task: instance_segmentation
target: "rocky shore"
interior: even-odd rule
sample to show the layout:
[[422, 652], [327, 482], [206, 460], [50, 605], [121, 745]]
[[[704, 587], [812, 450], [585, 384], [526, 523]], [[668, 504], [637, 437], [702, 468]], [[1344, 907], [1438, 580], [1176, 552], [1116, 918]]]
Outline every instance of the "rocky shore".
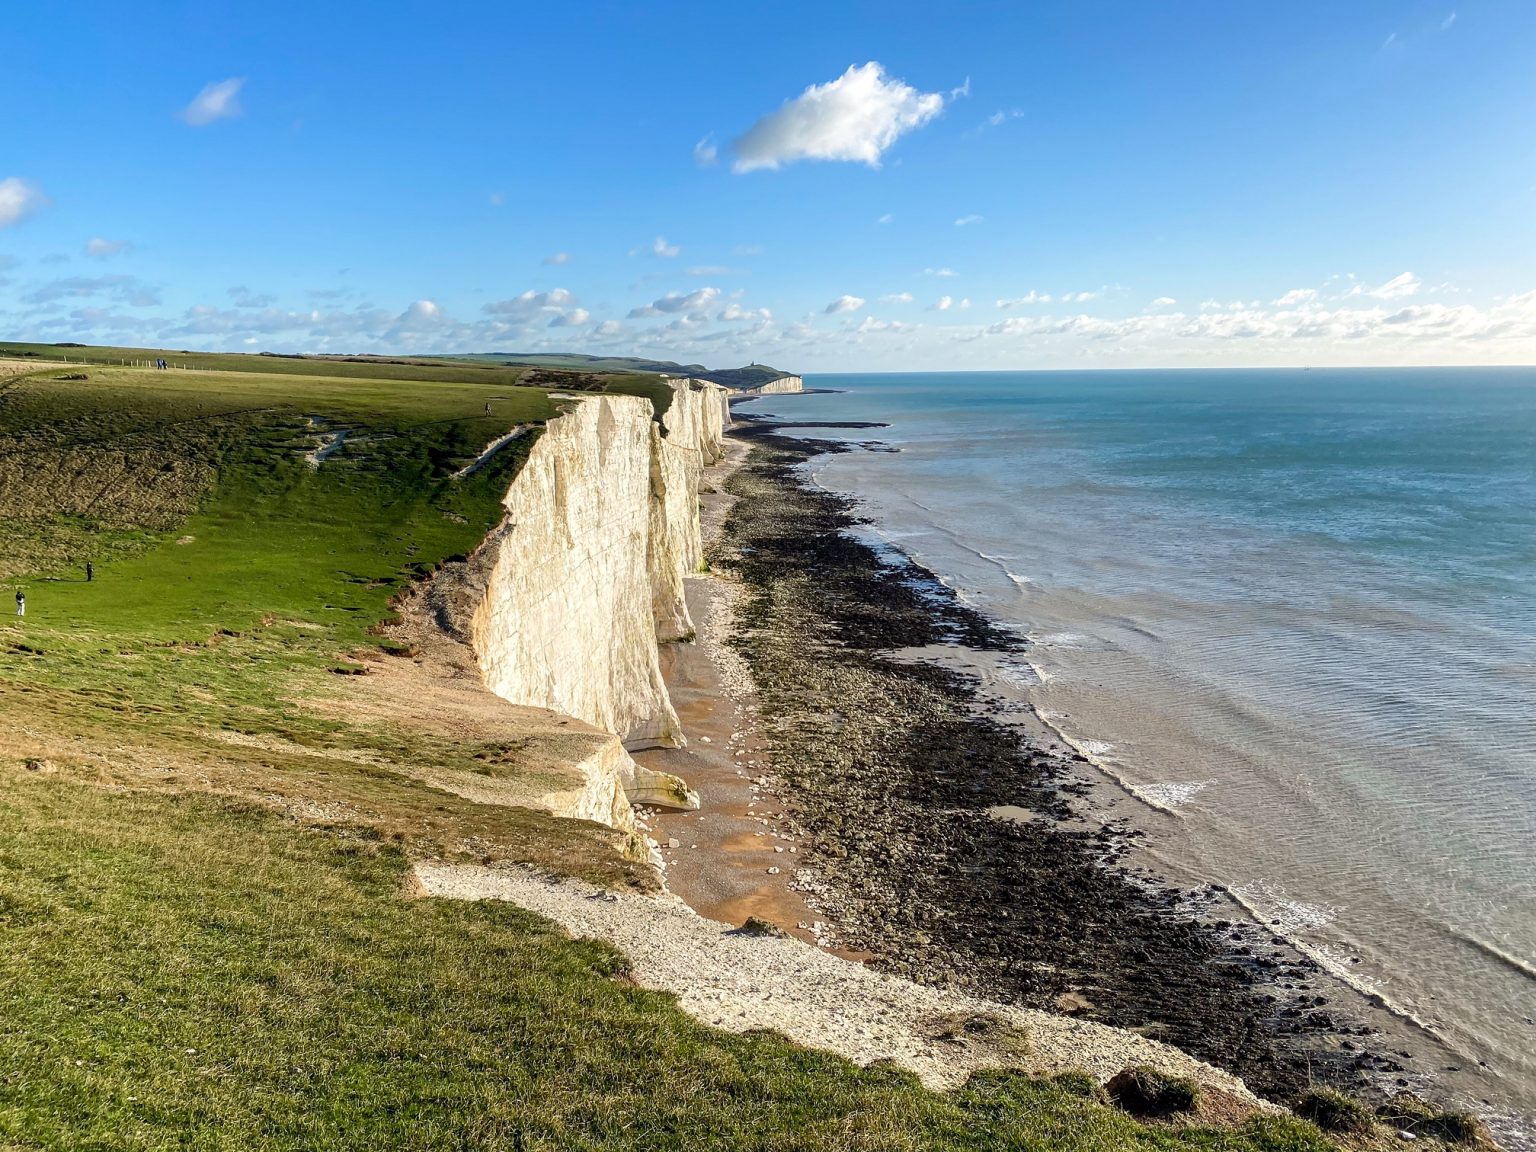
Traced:
[[870, 954], [878, 968], [927, 983], [1133, 1029], [1239, 1075], [1259, 1095], [1287, 1102], [1315, 1083], [1329, 1083], [1357, 1093], [1401, 1070], [1392, 1056], [1373, 1052], [1368, 1029], [1329, 1002], [1324, 975], [1261, 927], [1230, 913], [1220, 891], [1180, 891], [1123, 862], [1136, 834], [1126, 827], [1103, 826], [1085, 811], [1086, 764], [1035, 742], [1003, 718], [966, 673], [901, 651], [940, 645], [1004, 654], [1022, 651], [1025, 642], [964, 605], [946, 586], [901, 554], [876, 549], [857, 539], [858, 515], [848, 500], [805, 483], [799, 465], [824, 452], [880, 448], [780, 435], [783, 422], [749, 417], [735, 431], [753, 450], [727, 486], [737, 499], [709, 560], [743, 584], [732, 641], [756, 681], [758, 719], [781, 803], [799, 846], [792, 882], [836, 929], [840, 947]]

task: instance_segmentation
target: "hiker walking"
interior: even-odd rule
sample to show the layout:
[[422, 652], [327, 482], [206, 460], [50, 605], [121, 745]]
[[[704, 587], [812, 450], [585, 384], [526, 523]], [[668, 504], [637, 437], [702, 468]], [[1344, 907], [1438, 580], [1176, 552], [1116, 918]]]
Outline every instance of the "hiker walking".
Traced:
[[489, 417], [492, 413], [492, 411], [490, 402], [486, 402], [485, 407], [485, 415]]
[[93, 582], [94, 570], [92, 561], [87, 561], [85, 567], [86, 582]]
[[25, 593], [18, 587], [15, 597], [17, 608], [16, 613], [18, 617], [24, 617], [26, 604]]

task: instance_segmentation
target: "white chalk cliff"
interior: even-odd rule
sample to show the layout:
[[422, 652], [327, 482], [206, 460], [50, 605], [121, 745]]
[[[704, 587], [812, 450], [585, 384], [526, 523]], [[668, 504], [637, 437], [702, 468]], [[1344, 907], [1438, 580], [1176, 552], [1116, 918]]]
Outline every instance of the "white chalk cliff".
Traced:
[[661, 673], [658, 643], [693, 638], [682, 580], [703, 565], [698, 496], [702, 469], [721, 460], [728, 405], [722, 388], [707, 382], [670, 381], [674, 396], [661, 424], [654, 420], [649, 399], [601, 394], [576, 400], [566, 413], [548, 423], [504, 498], [505, 518], [486, 544], [489, 573], [469, 633], [487, 687], [512, 703], [551, 709], [613, 733], [618, 738], [612, 753], [582, 764], [586, 786], [560, 798], [559, 813], [632, 828], [631, 802], [696, 808], [697, 798], [681, 780], [637, 767], [624, 748], [683, 744], [684, 738]]
[[750, 391], [755, 394], [767, 395], [772, 394], [797, 393], [804, 391], [803, 379], [799, 376], [786, 375], [765, 383]]

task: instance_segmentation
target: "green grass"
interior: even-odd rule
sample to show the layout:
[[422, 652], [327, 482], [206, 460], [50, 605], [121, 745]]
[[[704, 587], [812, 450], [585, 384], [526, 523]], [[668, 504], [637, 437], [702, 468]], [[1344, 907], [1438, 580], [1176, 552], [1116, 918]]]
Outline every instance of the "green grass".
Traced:
[[168, 375], [175, 375], [179, 369], [248, 372], [268, 376], [324, 376], [375, 381], [411, 381], [472, 383], [501, 388], [515, 385], [523, 374], [523, 367], [477, 362], [467, 359], [416, 357], [403, 358], [270, 356], [257, 354], [196, 352], [186, 350], [0, 342], [0, 359], [11, 357], [80, 365], [122, 366], [121, 361], [151, 361], [163, 357], [178, 367]]
[[[337, 379], [96, 370], [87, 383], [60, 381], [56, 371], [14, 382], [0, 399], [0, 508], [8, 538], [3, 577], [28, 593], [26, 620], [0, 616], [0, 679], [99, 693], [183, 718], [190, 713], [247, 712], [293, 691], [293, 677], [327, 672], [349, 648], [377, 645], [368, 630], [389, 614], [389, 598], [445, 559], [471, 551], [500, 517], [500, 498], [535, 437], [517, 441], [467, 478], [452, 475], [512, 424], [546, 420], [557, 411], [543, 390]], [[303, 458], [321, 431], [346, 428], [352, 436], [316, 470]], [[248, 639], [239, 653], [207, 644], [228, 634]], [[189, 705], [184, 690], [193, 685], [210, 690], [211, 701]], [[87, 559], [95, 563], [95, 581], [83, 579]]]
[[[1146, 1128], [1066, 1085], [995, 1074], [945, 1096], [890, 1068], [861, 1069], [769, 1036], [732, 1037], [697, 1025], [666, 997], [632, 988], [611, 948], [566, 940], [548, 924], [508, 907], [403, 898], [408, 857], [526, 861], [615, 885], [651, 883], [612, 830], [505, 805], [479, 804], [419, 782], [413, 768], [494, 776], [519, 772], [516, 742], [476, 742], [449, 723], [408, 725], [366, 713], [333, 669], [388, 657], [372, 627], [390, 614], [390, 598], [427, 570], [474, 547], [500, 516], [500, 498], [535, 438], [528, 436], [465, 479], [453, 475], [509, 425], [545, 421], [558, 410], [543, 390], [460, 380], [359, 378], [324, 365], [325, 376], [250, 371], [154, 372], [118, 368], [34, 369], [0, 380], [0, 579], [28, 589], [27, 618], [0, 617], [0, 1149], [303, 1148], [1221, 1149], [1305, 1152], [1326, 1147], [1311, 1127], [1269, 1120], [1232, 1133]], [[320, 430], [352, 434], [317, 470], [303, 460]], [[653, 381], [608, 381], [655, 397]]]
[[401, 898], [405, 864], [397, 851], [354, 835], [313, 832], [208, 796], [161, 797], [91, 788], [13, 769], [0, 771], [0, 1102], [0, 1147], [94, 1149], [590, 1149], [1216, 1149], [1320, 1152], [1329, 1145], [1300, 1122], [1267, 1120], [1230, 1132], [1152, 1129], [1053, 1083], [1000, 1074], [981, 1077], [952, 1096], [929, 1092], [898, 1069], [857, 1067], [765, 1034], [733, 1036], [699, 1026], [665, 997], [629, 985], [622, 956], [600, 943], [569, 941], [548, 924], [509, 906]]

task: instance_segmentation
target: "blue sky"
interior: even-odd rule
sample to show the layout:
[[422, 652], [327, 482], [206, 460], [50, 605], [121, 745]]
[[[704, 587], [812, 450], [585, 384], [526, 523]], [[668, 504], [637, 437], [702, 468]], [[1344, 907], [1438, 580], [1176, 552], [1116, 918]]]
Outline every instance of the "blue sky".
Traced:
[[200, 3], [31, 3], [7, 14], [8, 113], [0, 133], [0, 337], [244, 350], [375, 352], [582, 350], [734, 365], [752, 358], [802, 370], [1186, 365], [1536, 362], [1536, 6], [1526, 1], [1294, 3], [652, 4], [648, 5]]

